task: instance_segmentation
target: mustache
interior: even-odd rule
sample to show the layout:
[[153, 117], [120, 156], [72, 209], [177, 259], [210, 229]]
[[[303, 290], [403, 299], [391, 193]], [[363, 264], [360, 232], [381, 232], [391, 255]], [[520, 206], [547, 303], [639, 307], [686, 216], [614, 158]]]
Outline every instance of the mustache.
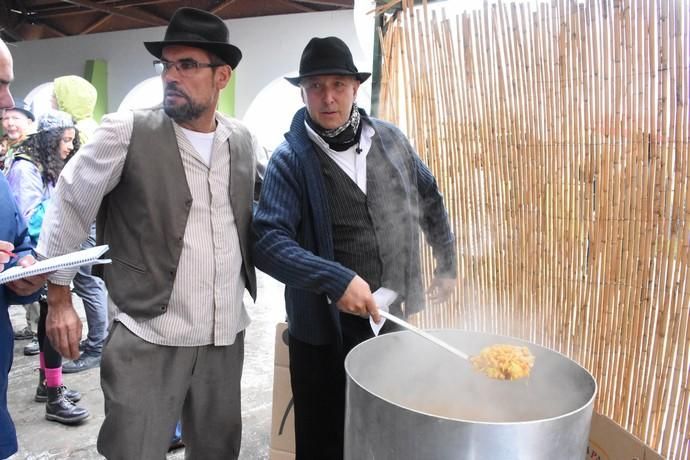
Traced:
[[165, 87], [164, 91], [164, 95], [167, 96], [171, 95], [183, 97], [186, 99], [189, 99], [189, 97], [184, 91], [180, 90], [178, 86], [173, 81], [172, 83], [168, 83]]

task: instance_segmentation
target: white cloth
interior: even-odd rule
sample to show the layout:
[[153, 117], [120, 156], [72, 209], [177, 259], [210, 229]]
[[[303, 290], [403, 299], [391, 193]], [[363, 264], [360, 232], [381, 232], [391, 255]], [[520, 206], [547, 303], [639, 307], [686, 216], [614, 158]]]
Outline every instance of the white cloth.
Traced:
[[180, 126], [179, 128], [193, 147], [195, 151], [201, 158], [206, 165], [210, 168], [213, 143], [215, 132], [205, 133], [197, 132], [184, 128]]

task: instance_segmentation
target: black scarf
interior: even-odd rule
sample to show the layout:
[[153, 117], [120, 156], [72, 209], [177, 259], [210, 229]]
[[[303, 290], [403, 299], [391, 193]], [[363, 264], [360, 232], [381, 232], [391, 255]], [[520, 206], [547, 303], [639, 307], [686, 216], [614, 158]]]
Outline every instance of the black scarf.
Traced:
[[336, 151], [345, 151], [359, 142], [363, 125], [362, 120], [367, 118], [366, 112], [358, 108], [356, 104], [353, 104], [350, 117], [346, 123], [335, 129], [325, 129], [316, 124], [310, 117], [308, 112], [306, 112], [306, 123], [328, 144], [330, 148]]

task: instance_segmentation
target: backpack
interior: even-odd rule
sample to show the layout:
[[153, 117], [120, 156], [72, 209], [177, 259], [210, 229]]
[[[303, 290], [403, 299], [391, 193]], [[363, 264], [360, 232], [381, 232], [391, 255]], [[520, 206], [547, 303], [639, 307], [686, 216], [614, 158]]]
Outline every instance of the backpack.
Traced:
[[[50, 197], [46, 198], [33, 208], [30, 215], [26, 220], [27, 220], [28, 233], [33, 244], [36, 245], [38, 241], [39, 236], [46, 210], [50, 202]], [[33, 162], [34, 163], [33, 159], [28, 154], [23, 153], [15, 155], [14, 160], [20, 159]]]
[[46, 210], [50, 202], [50, 198], [47, 198], [39, 203], [32, 211], [31, 216], [27, 220], [28, 233], [31, 239], [32, 243], [37, 244], [41, 229]]

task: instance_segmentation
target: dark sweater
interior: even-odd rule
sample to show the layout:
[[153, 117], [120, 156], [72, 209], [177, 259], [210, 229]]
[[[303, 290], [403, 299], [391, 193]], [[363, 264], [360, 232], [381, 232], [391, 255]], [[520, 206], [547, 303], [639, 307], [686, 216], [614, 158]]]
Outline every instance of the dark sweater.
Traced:
[[[285, 296], [290, 334], [302, 341], [316, 345], [336, 343], [341, 333], [338, 311], [334, 303], [341, 297], [356, 273], [335, 261], [331, 219], [324, 180], [315, 148], [309, 138], [304, 125], [305, 108], [296, 113], [285, 141], [273, 153], [266, 171], [260, 199], [253, 222], [256, 237], [255, 252], [255, 263], [258, 268], [286, 284]], [[456, 277], [454, 238], [436, 181], [427, 166], [423, 163], [400, 130], [392, 125], [370, 117], [375, 133], [372, 141], [396, 170], [405, 193], [410, 219], [409, 228], [404, 230], [408, 237], [407, 245], [410, 249], [406, 267], [400, 267], [405, 273], [405, 285], [401, 293], [405, 300], [405, 314], [409, 315], [424, 308], [419, 249], [420, 226], [433, 250], [437, 263], [436, 273], [443, 276]]]

